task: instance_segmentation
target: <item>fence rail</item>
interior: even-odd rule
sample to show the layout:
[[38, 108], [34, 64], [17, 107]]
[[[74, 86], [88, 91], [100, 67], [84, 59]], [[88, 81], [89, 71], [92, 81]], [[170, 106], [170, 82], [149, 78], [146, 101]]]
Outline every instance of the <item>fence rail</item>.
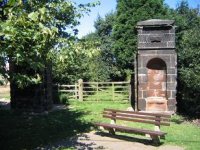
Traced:
[[130, 82], [83, 82], [83, 80], [81, 79], [77, 81], [79, 82], [72, 85], [59, 85], [58, 88], [59, 92], [68, 94], [70, 98], [77, 99], [81, 101], [94, 100], [98, 101], [105, 100], [119, 101], [124, 100], [128, 101], [130, 98]]

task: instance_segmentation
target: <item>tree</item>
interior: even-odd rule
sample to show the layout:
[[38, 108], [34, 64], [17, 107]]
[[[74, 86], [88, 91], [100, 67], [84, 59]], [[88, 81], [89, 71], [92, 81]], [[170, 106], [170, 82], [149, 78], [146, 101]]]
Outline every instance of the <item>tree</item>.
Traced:
[[188, 2], [184, 0], [182, 0], [178, 5], [178, 6], [174, 11], [173, 18], [175, 19], [177, 28], [176, 27], [177, 47], [178, 51], [180, 48], [179, 48], [184, 32], [190, 29], [195, 28], [199, 26], [199, 9], [197, 8], [193, 8], [195, 9], [190, 8]]
[[199, 8], [190, 8], [187, 1], [181, 1], [181, 2], [175, 11], [175, 15], [174, 17], [176, 21], [177, 28], [176, 33], [177, 40], [176, 41], [177, 45], [178, 59], [178, 93], [177, 97], [178, 105], [178, 111], [185, 114], [196, 115], [200, 112], [200, 104], [198, 98], [200, 96], [199, 93], [200, 87], [199, 83], [200, 79], [200, 70], [199, 66], [200, 62], [199, 60], [200, 54], [199, 44], [200, 46], [199, 38], [200, 34], [199, 30], [200, 24]]
[[[116, 64], [115, 57], [113, 49], [114, 40], [113, 40], [112, 36], [114, 24], [115, 22], [116, 14], [115, 12], [111, 12], [107, 14], [106, 13], [105, 17], [98, 16], [94, 24], [95, 29], [95, 33], [91, 33], [84, 37], [85, 40], [94, 41], [98, 41], [99, 43], [99, 47], [100, 51], [98, 57], [96, 57], [96, 60], [92, 60], [97, 62], [99, 63], [95, 63], [96, 65], [95, 69], [96, 68], [98, 68], [99, 75], [100, 79], [107, 80], [119, 80], [119, 77], [121, 77], [120, 72], [119, 72]], [[99, 72], [103, 71], [102, 72], [102, 73]], [[90, 65], [93, 66], [95, 65]], [[105, 74], [106, 72], [106, 76]]]
[[[21, 96], [20, 99], [26, 99], [26, 106], [39, 105], [43, 107], [48, 100], [48, 96], [42, 97], [46, 100], [40, 100], [37, 95], [42, 95], [47, 91], [48, 85], [44, 84], [44, 82], [52, 82], [47, 80], [47, 76], [51, 73], [51, 64], [54, 57], [54, 51], [59, 51], [63, 45], [68, 45], [76, 40], [75, 35], [78, 33], [75, 27], [79, 22], [76, 20], [81, 17], [83, 12], [88, 12], [89, 7], [96, 4], [91, 4], [81, 5], [77, 6], [69, 0], [33, 0], [35, 1], [27, 0], [11, 0], [9, 1], [4, 1], [4, 3], [1, 3], [1, 11], [0, 30], [0, 35], [1, 39], [0, 44], [0, 55], [4, 60], [0, 62], [4, 63], [8, 58], [10, 65], [9, 75], [11, 84], [11, 106], [16, 108], [18, 101], [15, 95]], [[31, 97], [27, 97], [27, 90], [34, 90], [28, 94], [36, 93]], [[33, 97], [35, 97], [34, 101], [28, 100]], [[24, 105], [19, 102], [19, 105], [23, 106]]]
[[55, 52], [55, 57], [53, 65], [53, 75], [54, 83], [65, 84], [73, 84], [79, 80], [80, 78], [86, 81], [90, 80], [91, 81], [102, 81], [101, 75], [102, 77], [104, 73], [100, 72], [100, 76], [96, 75], [99, 74], [100, 70], [98, 66], [102, 63], [96, 62], [99, 54], [99, 43], [96, 41], [91, 41], [83, 39], [82, 40], [78, 40], [76, 43], [72, 43], [64, 46], [60, 50], [60, 51]]
[[[1, 20], [1, 33], [0, 33], [3, 38], [1, 41], [1, 56], [8, 57], [16, 64], [20, 66], [26, 65], [26, 69], [27, 68], [34, 70], [43, 70], [45, 61], [51, 60], [51, 52], [59, 48], [62, 42], [68, 42], [74, 40], [74, 36], [77, 31], [75, 27], [78, 23], [77, 18], [81, 17], [81, 13], [75, 5], [69, 1], [62, 0], [58, 1], [50, 1], [46, 0], [42, 1], [27, 1], [23, 3], [23, 2], [19, 0], [17, 1], [9, 1], [3, 8], [6, 15], [8, 19]], [[26, 86], [30, 83], [37, 81], [39, 82], [40, 79], [36, 73], [27, 76], [21, 72], [10, 76], [18, 79], [10, 79], [15, 80], [20, 87]], [[79, 7], [84, 8], [84, 6], [82, 5]]]
[[117, 67], [116, 60], [116, 55], [115, 57], [113, 46], [115, 41], [114, 40], [112, 36], [113, 34], [113, 29], [115, 24], [116, 16], [116, 12], [111, 12], [107, 14], [105, 14], [107, 15], [103, 18], [99, 16], [98, 17], [96, 21], [95, 20], [95, 25], [94, 25], [96, 30], [95, 32], [98, 37], [101, 44], [100, 46], [101, 52], [101, 58], [104, 63], [105, 61], [105, 65], [109, 68], [109, 75], [111, 80], [120, 80], [119, 78], [121, 77], [120, 72]]
[[106, 81], [110, 80], [110, 68], [107, 61], [103, 58], [102, 44], [99, 36], [95, 33], [90, 34], [84, 37], [83, 40], [84, 41], [89, 44], [91, 48], [96, 49], [96, 53], [92, 54], [94, 55], [88, 59], [86, 59], [85, 64], [87, 64], [88, 76], [89, 77], [88, 80], [93, 81]]
[[143, 0], [118, 0], [117, 3], [117, 11], [116, 20], [113, 28], [114, 50], [115, 58], [118, 65], [119, 70], [121, 70], [122, 77], [124, 78], [127, 76], [126, 72], [131, 72], [125, 70], [133, 70], [134, 56], [136, 52], [137, 48], [137, 38], [136, 25], [138, 21], [140, 21], [150, 19], [161, 19], [168, 18], [170, 10], [167, 6], [164, 5], [164, 1], [162, 0], [147, 0], [149, 1]]
[[184, 32], [181, 43], [181, 49], [179, 52], [179, 63], [180, 61], [179, 68], [179, 96], [179, 104], [178, 102], [179, 107], [178, 107], [180, 112], [183, 112], [192, 115], [198, 115], [200, 112], [200, 103], [199, 99], [200, 95], [199, 90], [200, 92], [200, 68], [199, 63], [200, 65], [200, 58], [199, 60], [200, 54], [200, 44], [199, 37], [200, 39], [200, 34], [199, 29], [200, 25], [199, 23], [199, 27], [188, 30]]

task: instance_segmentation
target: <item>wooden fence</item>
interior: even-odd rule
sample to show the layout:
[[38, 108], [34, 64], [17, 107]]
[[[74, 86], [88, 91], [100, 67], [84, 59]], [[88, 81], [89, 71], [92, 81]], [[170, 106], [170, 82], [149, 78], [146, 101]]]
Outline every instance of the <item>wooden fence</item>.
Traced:
[[120, 101], [124, 100], [128, 101], [130, 98], [130, 82], [83, 82], [83, 81], [81, 78], [76, 84], [72, 85], [59, 85], [59, 92], [64, 93], [65, 93], [70, 97], [68, 98], [77, 99], [80, 101], [94, 101], [92, 100], [100, 101], [104, 100], [113, 101]]
[[79, 88], [77, 84], [73, 85], [58, 85], [58, 91], [61, 93], [65, 93], [69, 95], [69, 98], [76, 99], [78, 99], [79, 95], [78, 94], [78, 90]]

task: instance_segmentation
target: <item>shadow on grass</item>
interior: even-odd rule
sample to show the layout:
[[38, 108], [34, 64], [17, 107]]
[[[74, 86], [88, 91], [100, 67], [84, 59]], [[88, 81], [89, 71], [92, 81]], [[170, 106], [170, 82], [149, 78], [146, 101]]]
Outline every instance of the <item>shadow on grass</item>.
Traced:
[[68, 110], [67, 109], [63, 110], [54, 111], [47, 114], [33, 115], [27, 114], [20, 112], [15, 112], [8, 110], [0, 110], [0, 150], [10, 150], [15, 149], [13, 150], [30, 149], [43, 149], [46, 145], [50, 145], [56, 142], [70, 137], [80, 133], [86, 132], [90, 130], [91, 124], [81, 119], [85, 114], [81, 112]]

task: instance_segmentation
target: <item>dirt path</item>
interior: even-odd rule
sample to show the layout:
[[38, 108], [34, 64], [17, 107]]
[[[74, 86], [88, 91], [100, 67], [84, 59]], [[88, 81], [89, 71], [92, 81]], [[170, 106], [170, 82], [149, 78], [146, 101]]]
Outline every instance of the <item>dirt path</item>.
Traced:
[[10, 108], [10, 100], [9, 100], [5, 98], [0, 98], [0, 108], [6, 109], [9, 110]]
[[93, 132], [87, 133], [86, 133], [73, 137], [69, 139], [63, 140], [64, 141], [58, 143], [53, 146], [48, 146], [48, 148], [46, 146], [46, 149], [57, 148], [63, 148], [61, 147], [68, 148], [69, 148], [81, 150], [94, 150], [94, 149], [98, 150], [102, 149], [107, 150], [184, 150], [184, 148], [177, 146], [168, 145], [152, 146], [150, 140], [144, 139], [133, 138], [122, 136], [111, 136], [110, 134], [97, 132], [91, 131]]

